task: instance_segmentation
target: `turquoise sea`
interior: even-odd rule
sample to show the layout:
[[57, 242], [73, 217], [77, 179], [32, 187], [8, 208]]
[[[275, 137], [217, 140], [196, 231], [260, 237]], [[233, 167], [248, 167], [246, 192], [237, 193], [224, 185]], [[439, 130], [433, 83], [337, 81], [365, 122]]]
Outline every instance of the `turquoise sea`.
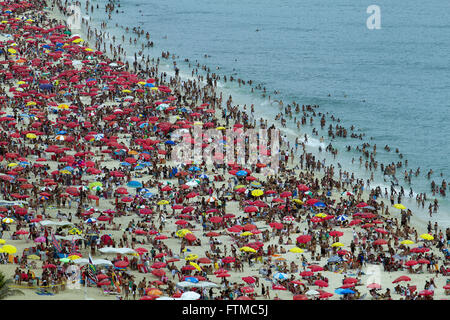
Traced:
[[[450, 180], [450, 130], [448, 124], [450, 120], [450, 21], [448, 17], [450, 2], [437, 0], [385, 1], [316, 0], [246, 1], [167, 0], [162, 2], [139, 0], [123, 0], [114, 2], [120, 5], [119, 14], [113, 14], [111, 20], [105, 20], [105, 0], [90, 1], [97, 9], [92, 12], [82, 12], [90, 17], [90, 24], [98, 27], [101, 21], [109, 21], [105, 32], [121, 37], [125, 27], [140, 27], [150, 34], [155, 46], [143, 52], [159, 58], [163, 50], [175, 54], [182, 74], [189, 75], [191, 71], [183, 60], [198, 61], [220, 75], [233, 76], [265, 86], [272, 99], [284, 100], [285, 104], [295, 101], [300, 104], [321, 105], [317, 111], [340, 118], [340, 125], [348, 128], [354, 124], [357, 133], [365, 133], [365, 140], [339, 138], [329, 141], [326, 131], [319, 131], [319, 136], [310, 140], [310, 148], [316, 152], [320, 135], [325, 137], [325, 145], [330, 142], [340, 149], [339, 160], [343, 168], [350, 169], [365, 179], [369, 177], [364, 168], [359, 167], [359, 152], [344, 152], [344, 146], [350, 145], [354, 148], [364, 142], [377, 145], [377, 160], [386, 164], [401, 160], [394, 151], [397, 147], [409, 163], [407, 170], [421, 168], [420, 177], [413, 177], [411, 187], [403, 181], [403, 167], [396, 176], [408, 195], [410, 187], [417, 193], [427, 192], [428, 198], [432, 198], [430, 185], [431, 179], [440, 185], [443, 179]], [[258, 115], [272, 121], [280, 109], [261, 96], [261, 90], [251, 94], [249, 86], [239, 87], [236, 82], [219, 83], [226, 94], [233, 94], [234, 103], [254, 105]], [[442, 228], [450, 226], [450, 201], [437, 195], [441, 208], [430, 220], [425, 212], [418, 211], [414, 200], [404, 202], [425, 222], [438, 221]], [[369, 5], [378, 5], [381, 10], [381, 29], [369, 30], [365, 22], [369, 16], [366, 10]], [[298, 131], [293, 121], [288, 121], [286, 133], [292, 142], [298, 134], [311, 134], [311, 127], [305, 127]], [[373, 185], [389, 186], [391, 181], [384, 181], [379, 169]], [[141, 48], [140, 44], [136, 47], [126, 46], [130, 60], [134, 57], [134, 51]], [[172, 59], [162, 61], [168, 70], [172, 68]], [[430, 168], [435, 172], [429, 181], [425, 175]], [[387, 144], [393, 151], [387, 152], [382, 149]], [[136, 37], [130, 31], [125, 37]], [[333, 162], [327, 154], [327, 163]], [[356, 165], [350, 164], [354, 156]], [[328, 115], [327, 126], [331, 123]], [[315, 125], [320, 128], [317, 118]]]

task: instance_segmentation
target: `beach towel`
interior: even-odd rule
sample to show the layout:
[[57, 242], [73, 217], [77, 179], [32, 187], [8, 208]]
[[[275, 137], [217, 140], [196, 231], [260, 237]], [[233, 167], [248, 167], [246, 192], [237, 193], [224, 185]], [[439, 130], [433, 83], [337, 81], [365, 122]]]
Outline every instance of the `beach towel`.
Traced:
[[40, 290], [42, 291], [36, 291], [36, 294], [41, 295], [46, 295], [53, 296], [54, 294], [44, 290]]

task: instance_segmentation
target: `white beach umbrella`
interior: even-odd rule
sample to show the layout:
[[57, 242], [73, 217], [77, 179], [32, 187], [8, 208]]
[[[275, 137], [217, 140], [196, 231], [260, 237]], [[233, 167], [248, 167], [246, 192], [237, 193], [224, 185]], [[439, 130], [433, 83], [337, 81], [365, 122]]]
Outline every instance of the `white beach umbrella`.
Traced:
[[195, 292], [189, 291], [188, 292], [184, 292], [181, 296], [181, 300], [197, 300], [199, 299], [201, 295]]
[[345, 222], [344, 221], [348, 220], [348, 216], [347, 216], [343, 214], [344, 215], [338, 215], [340, 216], [336, 217], [336, 221], [337, 220], [341, 222]]
[[306, 292], [306, 295], [320, 295], [320, 293], [318, 291], [314, 290], [310, 290]]
[[194, 287], [203, 288], [217, 288], [220, 286], [215, 283], [206, 281], [201, 281], [197, 283], [194, 283]]
[[103, 247], [105, 248], [100, 248], [99, 251], [106, 254], [118, 254], [116, 253], [123, 254], [127, 254], [136, 253], [135, 250], [134, 250], [130, 248], [119, 248], [107, 247]]
[[164, 296], [162, 296], [155, 299], [156, 300], [180, 300], [182, 299], [170, 297]]
[[180, 288], [186, 288], [193, 287], [197, 284], [191, 282], [185, 281], [183, 281], [176, 284], [176, 286]]
[[283, 280], [288, 278], [288, 275], [284, 273], [278, 272], [274, 274], [273, 278], [279, 280]]

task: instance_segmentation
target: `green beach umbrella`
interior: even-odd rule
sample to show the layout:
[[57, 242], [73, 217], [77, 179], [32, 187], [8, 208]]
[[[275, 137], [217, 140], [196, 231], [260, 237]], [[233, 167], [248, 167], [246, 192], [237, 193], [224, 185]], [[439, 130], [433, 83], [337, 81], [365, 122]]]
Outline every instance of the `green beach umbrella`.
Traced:
[[103, 184], [102, 183], [97, 181], [98, 182], [93, 182], [88, 185], [89, 189], [93, 189], [95, 187], [103, 187]]

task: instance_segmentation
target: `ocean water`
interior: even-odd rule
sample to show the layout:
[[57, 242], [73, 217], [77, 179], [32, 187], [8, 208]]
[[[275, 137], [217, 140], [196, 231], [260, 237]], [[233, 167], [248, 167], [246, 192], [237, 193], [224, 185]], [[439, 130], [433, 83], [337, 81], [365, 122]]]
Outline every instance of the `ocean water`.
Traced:
[[[370, 176], [359, 164], [360, 153], [343, 151], [343, 147], [349, 145], [355, 147], [365, 142], [377, 145], [377, 160], [386, 164], [401, 160], [394, 151], [397, 147], [409, 163], [407, 170], [421, 167], [420, 177], [413, 177], [411, 186], [403, 183], [404, 166], [396, 175], [408, 195], [410, 187], [417, 193], [427, 192], [428, 198], [432, 198], [430, 184], [432, 179], [439, 185], [443, 179], [450, 180], [450, 131], [448, 125], [450, 118], [450, 21], [448, 17], [450, 2], [437, 0], [422, 1], [412, 0], [407, 2], [393, 1], [308, 0], [302, 1], [286, 0], [282, 1], [254, 0], [243, 1], [169, 0], [154, 3], [143, 0], [120, 0], [119, 14], [113, 14], [111, 20], [105, 20], [105, 0], [96, 0], [89, 3], [100, 8], [83, 14], [90, 15], [92, 26], [98, 26], [101, 21], [108, 21], [108, 27], [102, 30], [121, 37], [125, 27], [140, 27], [150, 34], [155, 48], [145, 49], [144, 54], [157, 58], [163, 50], [175, 54], [182, 74], [190, 75], [190, 70], [184, 60], [197, 61], [219, 74], [249, 80], [266, 87], [268, 95], [285, 103], [314, 104], [321, 105], [317, 111], [340, 118], [340, 125], [348, 128], [354, 124], [357, 133], [365, 133], [364, 141], [349, 138], [330, 141], [326, 131], [319, 131], [319, 136], [313, 138], [310, 148], [317, 149], [320, 135], [325, 137], [325, 145], [330, 142], [340, 150], [339, 161], [344, 169], [350, 169], [366, 179]], [[257, 115], [272, 121], [280, 109], [263, 97], [258, 89], [252, 94], [249, 86], [239, 87], [236, 82], [219, 83], [225, 94], [232, 94], [235, 104], [254, 104]], [[442, 228], [450, 226], [450, 202], [446, 197], [437, 196], [441, 209], [432, 218], [417, 208], [414, 200], [404, 202], [425, 221], [438, 221]], [[369, 30], [366, 25], [367, 7], [375, 4], [381, 8], [381, 30]], [[311, 126], [302, 127], [299, 133], [293, 121], [288, 121], [286, 132], [291, 141], [298, 135], [311, 134]], [[378, 173], [371, 185], [390, 186]], [[126, 45], [128, 54], [131, 59], [137, 47]], [[429, 181], [425, 176], [430, 167], [435, 172]], [[162, 62], [170, 70], [172, 59]], [[387, 153], [382, 149], [387, 144], [393, 150]], [[136, 36], [129, 31], [125, 39]], [[333, 159], [323, 153], [329, 164]], [[327, 117], [326, 129], [330, 123], [335, 124]], [[318, 118], [314, 125], [320, 129]], [[355, 165], [350, 164], [355, 157]]]

